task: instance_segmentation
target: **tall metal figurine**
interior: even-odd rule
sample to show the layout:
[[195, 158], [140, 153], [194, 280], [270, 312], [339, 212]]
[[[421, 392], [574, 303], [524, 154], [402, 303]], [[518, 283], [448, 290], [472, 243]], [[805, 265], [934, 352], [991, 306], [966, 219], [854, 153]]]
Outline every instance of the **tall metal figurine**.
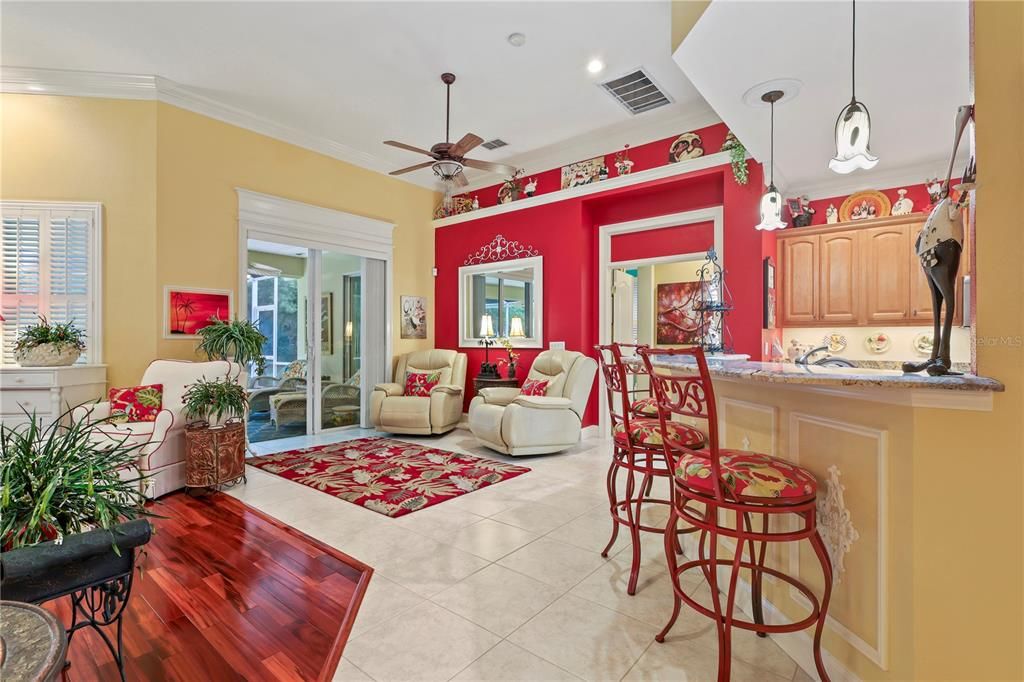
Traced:
[[[954, 142], [946, 178], [941, 187], [939, 200], [930, 213], [917, 238], [916, 251], [930, 288], [933, 302], [934, 332], [931, 358], [921, 363], [906, 362], [901, 366], [905, 373], [925, 371], [932, 376], [959, 374], [951, 369], [950, 339], [955, 309], [955, 288], [964, 237], [962, 211], [969, 199], [969, 191], [975, 188], [976, 169], [973, 155], [969, 160], [961, 183], [956, 188], [962, 193], [955, 203], [950, 196], [950, 185], [956, 153], [964, 132], [973, 119], [973, 104], [959, 107], [956, 118]], [[940, 330], [940, 317], [944, 303], [945, 307]]]

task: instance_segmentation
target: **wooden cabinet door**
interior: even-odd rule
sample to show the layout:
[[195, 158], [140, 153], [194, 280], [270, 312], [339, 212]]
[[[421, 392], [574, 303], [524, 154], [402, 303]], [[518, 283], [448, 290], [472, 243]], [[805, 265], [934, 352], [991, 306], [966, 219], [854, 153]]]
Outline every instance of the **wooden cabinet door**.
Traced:
[[861, 286], [858, 267], [859, 241], [857, 233], [852, 231], [821, 235], [819, 247], [820, 256], [819, 275], [820, 281], [818, 307], [818, 320], [832, 324], [853, 325], [858, 321], [860, 310], [860, 294]]
[[868, 324], [907, 321], [910, 315], [910, 273], [907, 254], [910, 250], [910, 230], [907, 224], [864, 229], [860, 233], [862, 241], [861, 260], [864, 273], [864, 321]]
[[779, 241], [780, 269], [783, 274], [782, 285], [782, 300], [780, 320], [782, 326], [800, 326], [816, 323], [818, 318], [819, 243], [819, 237], [815, 235], [803, 237], [790, 237]]

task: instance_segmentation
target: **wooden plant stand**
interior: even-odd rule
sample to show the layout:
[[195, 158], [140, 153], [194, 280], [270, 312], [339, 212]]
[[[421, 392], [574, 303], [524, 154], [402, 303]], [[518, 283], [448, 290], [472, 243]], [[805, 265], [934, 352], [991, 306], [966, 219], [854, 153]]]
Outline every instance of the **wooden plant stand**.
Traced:
[[220, 426], [211, 427], [207, 422], [198, 422], [187, 425], [185, 430], [186, 448], [186, 478], [185, 485], [187, 489], [200, 488], [217, 490], [226, 485], [232, 485], [245, 480], [245, 465], [246, 439], [245, 424], [242, 419], [232, 418]]

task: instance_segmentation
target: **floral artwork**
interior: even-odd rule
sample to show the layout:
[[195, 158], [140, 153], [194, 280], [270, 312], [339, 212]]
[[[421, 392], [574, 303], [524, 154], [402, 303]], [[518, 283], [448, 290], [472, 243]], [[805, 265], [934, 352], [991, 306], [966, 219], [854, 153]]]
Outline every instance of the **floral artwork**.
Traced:
[[701, 316], [695, 308], [699, 303], [700, 282], [680, 282], [674, 283], [659, 284], [657, 288], [657, 300], [656, 345], [690, 345], [700, 343], [701, 339], [700, 326]]
[[164, 294], [164, 338], [197, 338], [198, 331], [210, 324], [211, 319], [228, 320], [233, 318], [232, 292], [227, 290], [194, 289], [179, 287], [166, 287]]
[[529, 468], [384, 438], [364, 438], [328, 445], [301, 449], [250, 459], [246, 462], [269, 472], [387, 516], [396, 518], [529, 472]]
[[565, 189], [592, 183], [599, 181], [601, 173], [601, 169], [605, 168], [603, 156], [593, 158], [569, 164], [561, 168], [561, 189]]
[[425, 297], [402, 295], [401, 300], [401, 339], [425, 339], [427, 335], [427, 322], [426, 301]]

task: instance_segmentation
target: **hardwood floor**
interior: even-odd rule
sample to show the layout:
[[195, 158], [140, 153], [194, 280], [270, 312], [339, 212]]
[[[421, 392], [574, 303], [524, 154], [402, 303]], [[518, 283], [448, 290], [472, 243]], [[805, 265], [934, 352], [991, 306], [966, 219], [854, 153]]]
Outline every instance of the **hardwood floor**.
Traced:
[[[331, 680], [372, 572], [369, 567], [225, 494], [196, 499], [178, 492], [152, 504], [153, 511], [167, 518], [153, 519], [156, 531], [141, 562], [144, 572], [136, 578], [124, 625], [124, 645], [127, 679], [140, 681]], [[118, 680], [116, 666], [98, 636], [88, 628], [75, 634], [68, 652], [68, 680]], [[71, 618], [68, 598], [48, 604], [67, 624]]]

